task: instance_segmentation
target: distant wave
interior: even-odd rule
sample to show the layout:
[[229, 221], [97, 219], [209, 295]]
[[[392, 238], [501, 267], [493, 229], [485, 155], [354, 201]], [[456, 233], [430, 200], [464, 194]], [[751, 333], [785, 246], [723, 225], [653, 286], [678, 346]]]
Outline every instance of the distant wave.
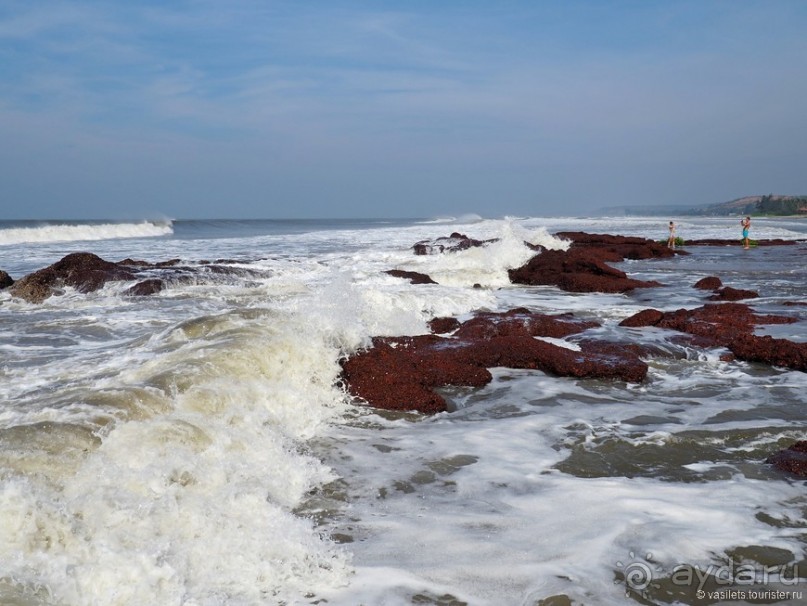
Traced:
[[418, 222], [421, 224], [456, 224], [477, 223], [482, 221], [485, 219], [477, 214], [470, 213], [457, 216], [441, 216], [428, 219]]
[[9, 245], [25, 243], [44, 243], [64, 241], [82, 241], [133, 238], [156, 237], [173, 234], [173, 227], [171, 221], [151, 222], [145, 221], [140, 223], [88, 223], [66, 224], [46, 224], [27, 227], [13, 227], [0, 229], [0, 245]]

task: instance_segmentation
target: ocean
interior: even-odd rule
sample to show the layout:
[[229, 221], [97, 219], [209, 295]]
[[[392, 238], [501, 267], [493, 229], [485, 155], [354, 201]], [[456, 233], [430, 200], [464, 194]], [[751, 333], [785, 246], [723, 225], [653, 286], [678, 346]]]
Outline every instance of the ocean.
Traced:
[[[807, 342], [807, 307], [783, 304], [807, 301], [807, 244], [772, 247], [691, 247], [687, 256], [615, 264], [632, 277], [662, 282], [663, 286], [622, 294], [583, 294], [510, 284], [507, 272], [536, 254], [523, 243], [560, 245], [553, 233], [566, 230], [666, 238], [669, 218], [677, 219], [679, 237], [740, 239], [739, 219], [654, 217], [466, 217], [419, 220], [0, 222], [0, 268], [16, 279], [80, 250], [111, 260], [135, 259], [156, 262], [177, 258], [200, 269], [195, 280], [179, 280], [152, 297], [123, 296], [131, 282], [112, 282], [89, 294], [67, 290], [33, 305], [0, 290], [0, 604], [21, 606], [240, 605], [274, 604], [495, 606], [754, 603], [807, 604], [807, 493], [804, 482], [765, 465], [765, 457], [807, 436], [807, 373], [721, 359], [721, 351], [680, 344], [668, 330], [619, 328], [618, 322], [649, 306], [664, 311], [703, 306], [705, 294], [691, 286], [700, 278], [716, 274], [726, 285], [760, 291], [754, 310], [797, 317], [793, 324], [758, 327], [757, 333]], [[651, 360], [648, 379], [640, 384], [553, 377], [537, 371], [494, 368], [494, 380], [484, 388], [445, 390], [452, 411], [431, 416], [380, 411], [350, 400], [339, 383], [340, 359], [369, 345], [373, 336], [424, 334], [430, 319], [447, 315], [467, 319], [477, 310], [503, 311], [517, 307], [599, 321], [585, 337], [625, 336], [666, 350], [670, 356]], [[414, 256], [412, 244], [457, 232], [496, 243], [449, 254]], [[752, 238], [807, 239], [807, 219], [754, 219]], [[383, 273], [390, 268], [428, 273], [439, 285], [416, 285]], [[242, 272], [205, 272], [205, 261], [219, 261]]]

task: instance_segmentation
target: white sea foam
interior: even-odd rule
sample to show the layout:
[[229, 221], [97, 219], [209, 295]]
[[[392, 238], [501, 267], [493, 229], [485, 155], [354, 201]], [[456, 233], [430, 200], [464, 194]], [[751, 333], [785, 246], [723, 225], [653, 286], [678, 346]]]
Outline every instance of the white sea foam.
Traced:
[[[802, 487], [778, 479], [760, 463], [765, 453], [799, 437], [807, 374], [720, 360], [719, 350], [705, 352], [670, 342], [662, 329], [627, 331], [617, 322], [644, 307], [699, 307], [705, 294], [687, 286], [714, 266], [730, 268], [735, 261], [715, 250], [669, 261], [627, 263], [623, 270], [676, 277], [673, 287], [626, 295], [569, 294], [552, 287], [508, 288], [507, 271], [536, 253], [523, 243], [563, 247], [548, 231], [582, 227], [583, 221], [508, 220], [474, 221], [462, 230], [475, 239], [499, 238], [495, 244], [450, 254], [416, 257], [411, 244], [449, 234], [436, 224], [209, 239], [102, 240], [91, 247], [105, 258], [188, 259], [240, 258], [263, 272], [248, 281], [179, 283], [153, 297], [122, 297], [129, 283], [111, 283], [89, 296], [69, 291], [40, 305], [20, 303], [0, 291], [0, 570], [0, 602], [15, 604], [213, 604], [304, 603], [325, 599], [333, 605], [442, 603], [449, 595], [472, 605], [529, 604], [562, 592], [578, 603], [624, 604], [626, 586], [613, 581], [618, 571], [648, 552], [667, 571], [675, 563], [707, 564], [734, 547], [753, 544], [784, 549], [801, 558], [800, 522], [805, 504]], [[640, 385], [561, 379], [530, 370], [493, 369], [494, 381], [484, 389], [445, 392], [457, 411], [414, 422], [415, 417], [383, 417], [349, 406], [338, 384], [339, 358], [367, 345], [373, 335], [422, 334], [433, 316], [466, 316], [478, 309], [508, 309], [519, 304], [551, 313], [566, 311], [604, 323], [584, 337], [644, 342], [668, 352], [671, 357], [651, 357], [649, 379]], [[29, 265], [64, 252], [61, 245], [8, 245], [7, 258], [27, 256]], [[591, 231], [652, 233], [650, 221], [599, 220]], [[384, 273], [393, 267], [429, 273], [440, 285], [415, 285]], [[796, 273], [771, 286], [793, 299], [804, 289]], [[354, 542], [336, 546], [327, 533], [353, 536]], [[746, 274], [769, 271], [749, 257]], [[802, 323], [783, 326], [781, 336], [804, 330]], [[692, 222], [703, 238], [716, 226]], [[613, 470], [622, 452], [632, 467]], [[681, 460], [659, 456], [669, 447]], [[559, 343], [574, 349], [577, 336]]]
[[114, 223], [52, 224], [40, 225], [32, 227], [13, 227], [0, 229], [0, 246], [28, 243], [69, 242], [76, 241], [89, 241], [128, 238], [146, 238], [164, 236], [173, 233], [171, 221], [159, 222], [144, 221], [139, 223]]

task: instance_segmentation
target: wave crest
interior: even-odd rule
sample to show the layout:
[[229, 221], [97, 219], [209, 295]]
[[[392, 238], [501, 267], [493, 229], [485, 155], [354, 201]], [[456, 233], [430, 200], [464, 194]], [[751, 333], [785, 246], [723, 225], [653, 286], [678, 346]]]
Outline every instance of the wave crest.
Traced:
[[138, 223], [95, 223], [73, 224], [50, 224], [27, 227], [17, 227], [0, 229], [0, 245], [9, 245], [27, 243], [44, 243], [66, 241], [84, 241], [131, 238], [157, 237], [173, 234], [173, 226], [171, 220], [157, 222], [145, 221]]

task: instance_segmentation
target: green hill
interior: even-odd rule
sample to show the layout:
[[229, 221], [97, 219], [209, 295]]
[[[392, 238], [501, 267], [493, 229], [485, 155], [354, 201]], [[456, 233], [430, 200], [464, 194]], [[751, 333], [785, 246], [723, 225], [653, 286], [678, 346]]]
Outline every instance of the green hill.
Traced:
[[776, 195], [770, 194], [761, 196], [749, 196], [718, 204], [704, 206], [691, 209], [688, 214], [708, 216], [746, 215], [773, 215], [777, 216], [792, 215], [799, 215], [807, 217], [807, 196]]

